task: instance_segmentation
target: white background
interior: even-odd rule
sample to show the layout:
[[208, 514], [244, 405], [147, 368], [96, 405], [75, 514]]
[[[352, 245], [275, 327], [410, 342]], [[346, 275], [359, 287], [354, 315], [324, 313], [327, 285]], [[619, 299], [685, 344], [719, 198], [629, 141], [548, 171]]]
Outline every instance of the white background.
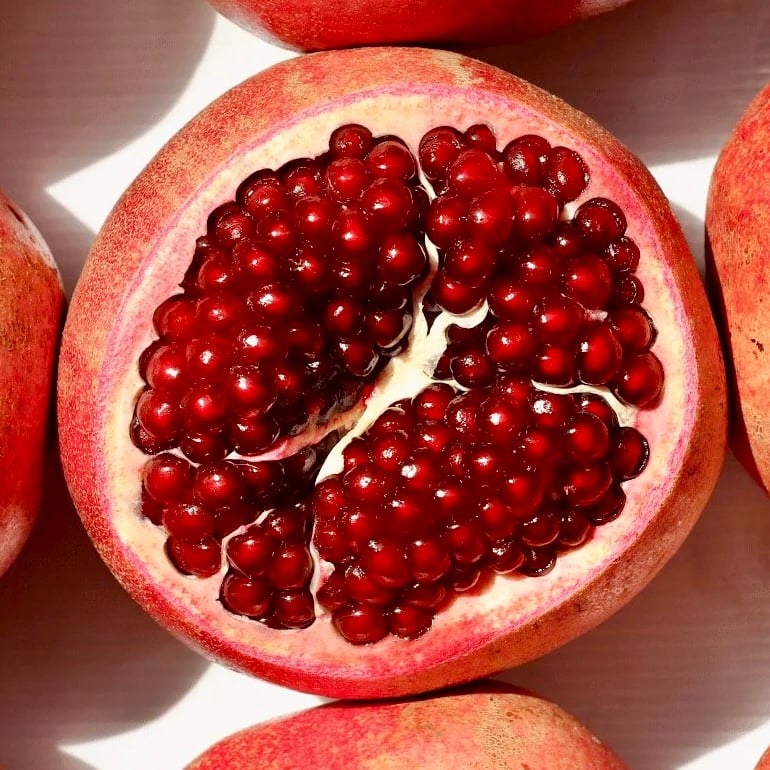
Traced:
[[[320, 702], [318, 698], [295, 693], [210, 665], [159, 628], [125, 595], [95, 555], [54, 473], [40, 524], [20, 560], [0, 583], [0, 761], [9, 770], [177, 770], [214, 741], [239, 728]], [[4, 0], [0, 25], [0, 183], [38, 223], [59, 261], [68, 292], [74, 287], [93, 235], [124, 187], [175, 130], [224, 89], [292, 53], [255, 40], [215, 15], [203, 0], [26, 0]], [[750, 770], [770, 739], [770, 504], [730, 457], [714, 498], [684, 548], [644, 593], [602, 627], [537, 662], [505, 674], [505, 678], [543, 693], [575, 713], [638, 770]], [[717, 151], [748, 101], [770, 78], [770, 4], [762, 0], [639, 0], [620, 12], [524, 46], [474, 51], [475, 55], [524, 76], [564, 97], [609, 127], [650, 165], [680, 216], [697, 259], [702, 265], [704, 197]]]

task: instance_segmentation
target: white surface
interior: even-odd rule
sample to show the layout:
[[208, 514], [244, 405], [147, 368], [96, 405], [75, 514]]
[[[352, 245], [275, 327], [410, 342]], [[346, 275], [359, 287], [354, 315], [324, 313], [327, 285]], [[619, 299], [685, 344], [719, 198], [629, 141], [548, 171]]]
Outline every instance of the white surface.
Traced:
[[[176, 770], [214, 741], [243, 726], [317, 703], [317, 698], [284, 690], [207, 663], [156, 626], [120, 589], [94, 553], [60, 487], [52, 483], [38, 530], [18, 563], [0, 584], [0, 763], [10, 770]], [[290, 53], [261, 43], [215, 17], [203, 0], [138, 0], [117, 4], [88, 0], [67, 2], [4, 3], [0, 40], [0, 183], [34, 218], [57, 256], [69, 291], [74, 286], [93, 234], [128, 181], [177, 128], [221, 91]], [[586, 722], [637, 770], [750, 770], [770, 739], [770, 505], [731, 458], [712, 502], [681, 552], [639, 598], [600, 628], [547, 657], [504, 676], [555, 699]], [[617, 14], [524, 46], [475, 52], [550, 89], [603, 122], [650, 164], [681, 217], [696, 256], [702, 261], [704, 202], [715, 155], [741, 111], [770, 76], [770, 5], [764, 0], [640, 0]]]

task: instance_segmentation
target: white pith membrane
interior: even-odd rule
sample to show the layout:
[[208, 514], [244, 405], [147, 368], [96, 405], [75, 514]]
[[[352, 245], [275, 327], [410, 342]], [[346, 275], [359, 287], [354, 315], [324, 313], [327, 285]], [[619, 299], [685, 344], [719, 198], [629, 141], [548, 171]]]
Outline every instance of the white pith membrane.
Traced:
[[[673, 277], [662, 259], [663, 248], [655, 231], [647, 225], [643, 205], [627, 180], [605, 162], [599, 151], [518, 105], [473, 89], [424, 89], [409, 93], [382, 91], [325, 106], [284, 123], [267, 136], [256, 136], [199, 188], [191, 192], [188, 204], [161, 234], [135, 275], [110, 335], [100, 385], [100, 403], [109, 404], [103, 427], [103, 471], [96, 483], [105, 485], [110, 525], [121, 539], [124, 556], [149, 590], [161, 585], [166, 599], [202, 637], [212, 636], [231, 646], [240, 657], [313, 676], [343, 675], [349, 680], [381, 679], [431, 668], [469, 653], [516, 627], [524, 628], [536, 621], [545, 608], [557, 608], [616, 560], [642, 533], [671, 489], [675, 476], [669, 469], [677, 465], [692, 432], [695, 400], [690, 398], [696, 376], [688, 324]], [[141, 470], [148, 457], [130, 444], [127, 427], [142, 383], [136, 367], [141, 351], [154, 340], [150, 318], [152, 310], [175, 291], [188, 265], [196, 237], [205, 231], [208, 212], [232, 198], [239, 183], [257, 168], [277, 168], [295, 158], [320, 156], [333, 129], [348, 123], [362, 123], [376, 136], [394, 134], [404, 140], [415, 155], [420, 137], [438, 125], [452, 125], [461, 130], [480, 122], [493, 127], [500, 146], [521, 135], [533, 133], [579, 152], [592, 175], [587, 190], [566, 209], [567, 216], [586, 199], [603, 195], [621, 204], [628, 221], [627, 235], [638, 244], [642, 257], [636, 273], [645, 287], [644, 306], [661, 334], [652, 349], [664, 367], [666, 378], [662, 398], [653, 410], [618, 409], [621, 423], [638, 428], [650, 444], [650, 461], [640, 477], [622, 486], [628, 498], [621, 517], [598, 528], [588, 543], [560, 554], [552, 571], [543, 577], [494, 576], [484, 592], [457, 596], [448, 607], [438, 612], [429, 631], [414, 641], [389, 636], [373, 645], [353, 647], [332, 628], [329, 615], [321, 613], [312, 626], [299, 630], [277, 630], [225, 610], [218, 600], [226, 559], [219, 574], [207, 579], [185, 578], [170, 563], [163, 546], [167, 533], [140, 515]], [[486, 306], [465, 316], [441, 315], [426, 337], [422, 313], [414, 313], [410, 350], [389, 364], [368, 404], [364, 417], [328, 457], [318, 479], [340, 470], [342, 448], [392, 402], [418, 392], [432, 380], [426, 373], [445, 346], [443, 330], [450, 322], [472, 327], [486, 315]], [[528, 658], [553, 646], [547, 637], [522, 653]], [[549, 391], [592, 390], [599, 392], [616, 408], [621, 406], [605, 389], [582, 387]]]

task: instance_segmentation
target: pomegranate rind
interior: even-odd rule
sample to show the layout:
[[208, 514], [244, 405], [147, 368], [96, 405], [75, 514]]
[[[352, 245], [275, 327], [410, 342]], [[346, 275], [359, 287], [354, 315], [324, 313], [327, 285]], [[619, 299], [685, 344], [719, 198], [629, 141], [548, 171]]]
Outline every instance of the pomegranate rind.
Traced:
[[730, 376], [733, 413], [731, 425], [731, 445], [736, 455], [758, 483], [770, 492], [770, 411], [767, 406], [770, 389], [770, 306], [767, 299], [770, 292], [770, 272], [768, 268], [770, 249], [770, 158], [766, 155], [770, 138], [770, 85], [757, 96], [740, 119], [718, 157], [711, 180], [706, 217], [708, 242], [707, 255], [707, 279], [719, 316]]
[[541, 35], [572, 23], [605, 13], [627, 4], [631, 0], [553, 0], [548, 3], [534, 3], [529, 0], [490, 1], [480, 6], [459, 0], [380, 0], [376, 3], [366, 3], [359, 0], [294, 0], [290, 4], [273, 0], [208, 0], [214, 9], [241, 27], [261, 37], [289, 48], [310, 51], [360, 46], [425, 43], [454, 47], [510, 42]]
[[[723, 461], [726, 439], [725, 378], [716, 332], [698, 273], [679, 226], [663, 194], [642, 164], [596, 123], [540, 89], [493, 67], [456, 54], [418, 49], [369, 49], [312, 54], [278, 65], [228, 92], [192, 121], [159, 153], [120, 200], [97, 238], [74, 295], [64, 336], [59, 379], [60, 440], [65, 471], [77, 508], [100, 553], [130, 594], [157, 620], [193, 646], [233, 666], [290, 687], [336, 697], [400, 696], [473, 680], [542, 655], [600, 623], [639, 592], [680, 546], [711, 494]], [[226, 612], [218, 601], [219, 579], [199, 580], [180, 577], [163, 554], [163, 533], [139, 515], [140, 468], [146, 459], [129, 441], [128, 424], [141, 383], [135, 362], [151, 339], [151, 310], [175, 290], [209, 211], [230, 197], [241, 179], [256, 168], [322, 152], [332, 129], [347, 122], [364, 122], [376, 134], [397, 133], [414, 148], [423, 132], [444, 122], [467, 126], [480, 120], [494, 125], [502, 142], [530, 131], [579, 151], [592, 171], [592, 182], [577, 203], [604, 193], [622, 205], [643, 258], [638, 273], [647, 290], [646, 306], [660, 333], [653, 349], [666, 370], [666, 386], [657, 408], [636, 413], [635, 425], [650, 441], [650, 462], [641, 477], [626, 486], [627, 507], [620, 519], [601, 527], [590, 543], [560, 557], [553, 572], [536, 579], [494, 578], [481, 594], [463, 595], [437, 617], [430, 632], [411, 642], [390, 637], [371, 646], [353, 647], [333, 631], [328, 615], [301, 631], [277, 631]]]
[[496, 682], [482, 682], [477, 685], [410, 700], [369, 703], [333, 703], [241, 731], [215, 744], [189, 766], [186, 770], [249, 770], [255, 767], [291, 770], [300, 766], [311, 766], [319, 770], [347, 767], [378, 769], [416, 767], [426, 770], [525, 770], [530, 767], [560, 770], [625, 770], [628, 766], [572, 715], [537, 695]]
[[756, 767], [755, 770], [770, 770], [770, 747], [765, 752], [760, 758]]
[[64, 304], [64, 295], [61, 280], [52, 256], [40, 233], [29, 219], [4, 193], [0, 192], [0, 394], [0, 465], [2, 477], [0, 492], [0, 575], [5, 573], [20, 551], [30, 532], [39, 509], [43, 485], [42, 481], [49, 436], [48, 432], [53, 396], [53, 378]]

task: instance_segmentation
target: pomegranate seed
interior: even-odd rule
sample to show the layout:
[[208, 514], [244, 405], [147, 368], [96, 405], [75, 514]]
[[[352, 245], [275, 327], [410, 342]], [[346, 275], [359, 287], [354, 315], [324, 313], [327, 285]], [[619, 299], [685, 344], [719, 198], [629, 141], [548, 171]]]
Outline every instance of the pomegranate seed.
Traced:
[[562, 546], [573, 547], [577, 547], [585, 543], [590, 536], [593, 530], [593, 524], [578, 511], [571, 510], [562, 516], [561, 521], [558, 539], [558, 544]]
[[373, 181], [363, 192], [358, 203], [364, 212], [381, 228], [391, 230], [400, 230], [406, 227], [413, 217], [415, 212], [414, 201], [410, 188], [404, 183], [396, 179], [384, 178], [378, 178]]
[[255, 526], [242, 533], [231, 538], [227, 546], [227, 557], [230, 564], [236, 569], [248, 576], [254, 578], [266, 575], [271, 564], [276, 547], [276, 541], [267, 534], [261, 527]]
[[374, 607], [367, 605], [355, 604], [336, 611], [333, 615], [333, 622], [338, 631], [348, 642], [358, 645], [373, 643], [385, 637], [388, 632], [388, 626], [383, 613]]
[[534, 378], [541, 382], [555, 386], [568, 387], [578, 383], [578, 373], [577, 366], [573, 352], [566, 348], [556, 345], [542, 345], [535, 358], [534, 367]]
[[473, 199], [468, 207], [466, 216], [468, 233], [475, 240], [480, 240], [491, 245], [498, 246], [504, 243], [514, 229], [514, 220], [515, 212], [513, 202], [510, 196], [497, 189], [491, 189], [483, 192]]
[[397, 636], [408, 639], [414, 639], [425, 633], [431, 626], [433, 619], [433, 613], [426, 609], [405, 602], [393, 608], [388, 617], [388, 628], [391, 633]]
[[312, 596], [308, 590], [289, 590], [276, 592], [273, 601], [273, 614], [278, 623], [287, 628], [306, 628], [315, 621], [315, 610]]
[[500, 368], [505, 370], [526, 367], [538, 349], [530, 327], [520, 322], [502, 322], [490, 330], [486, 339], [486, 349], [489, 359]]
[[585, 411], [576, 413], [567, 423], [564, 430], [565, 445], [569, 454], [579, 462], [590, 462], [601, 459], [606, 455], [609, 448], [609, 431], [607, 425], [597, 416]]
[[269, 582], [278, 589], [286, 590], [293, 589], [300, 589], [308, 584], [313, 570], [313, 564], [311, 555], [304, 543], [289, 543], [280, 547], [275, 551], [268, 575]]
[[205, 539], [200, 542], [191, 542], [173, 537], [169, 537], [166, 544], [167, 552], [173, 564], [184, 574], [192, 575], [201, 578], [211, 577], [221, 569], [221, 551], [219, 543], [212, 538]]
[[473, 349], [453, 358], [450, 365], [450, 370], [455, 379], [461, 386], [471, 388], [485, 387], [493, 382], [496, 372], [495, 367], [484, 351]]
[[496, 280], [488, 295], [488, 299], [491, 312], [499, 319], [503, 321], [528, 321], [536, 304], [540, 298], [540, 294], [534, 287], [524, 284], [512, 277], [502, 277]]
[[524, 460], [534, 467], [545, 467], [550, 463], [556, 463], [561, 459], [562, 449], [556, 429], [551, 428], [528, 425], [521, 435], [520, 444]]
[[496, 497], [492, 497], [483, 501], [479, 509], [479, 520], [485, 534], [492, 542], [511, 539], [519, 525], [519, 522], [510, 509], [502, 500]]
[[209, 337], [194, 339], [186, 347], [187, 365], [187, 375], [193, 382], [202, 380], [213, 381], [223, 376], [231, 361], [231, 346], [226, 338], [221, 337], [207, 336]]
[[471, 200], [497, 184], [500, 180], [500, 174], [494, 162], [487, 153], [480, 149], [472, 148], [461, 151], [447, 169], [446, 181], [451, 190], [467, 200]]
[[611, 469], [605, 461], [598, 461], [592, 463], [574, 467], [568, 470], [564, 477], [564, 492], [570, 504], [578, 506], [587, 506], [597, 501], [609, 488], [613, 481]]
[[181, 423], [181, 412], [179, 406], [163, 394], [152, 390], [144, 390], [136, 404], [136, 415], [143, 429], [152, 437], [159, 440], [169, 440], [175, 438]]
[[613, 383], [613, 390], [619, 398], [628, 404], [639, 407], [648, 407], [658, 400], [662, 392], [664, 379], [662, 366], [656, 356], [650, 352], [636, 354], [624, 359], [617, 377]]
[[424, 502], [419, 494], [404, 489], [399, 491], [390, 500], [386, 512], [392, 530], [397, 532], [403, 537], [407, 537], [415, 532], [424, 525]]
[[198, 466], [193, 484], [193, 496], [203, 504], [215, 509], [224, 505], [232, 505], [240, 500], [245, 490], [245, 483], [236, 465], [227, 461]]
[[360, 159], [352, 157], [342, 157], [332, 162], [328, 167], [325, 173], [325, 181], [328, 192], [335, 200], [341, 203], [350, 203], [358, 199], [370, 180], [367, 170]]
[[577, 362], [580, 378], [583, 382], [594, 385], [601, 385], [607, 383], [614, 378], [618, 371], [621, 362], [623, 351], [611, 328], [603, 323], [598, 323], [591, 326], [584, 332], [579, 342], [578, 349]]
[[191, 462], [201, 463], [214, 462], [224, 459], [230, 451], [229, 442], [222, 431], [199, 434], [188, 433], [180, 438], [179, 448]]
[[370, 150], [365, 159], [365, 167], [373, 177], [393, 179], [406, 182], [412, 179], [417, 173], [417, 167], [414, 157], [405, 145], [400, 142], [392, 140], [386, 140], [377, 144]]
[[236, 198], [252, 216], [258, 222], [270, 212], [283, 209], [287, 206], [288, 200], [280, 181], [272, 171], [262, 170], [253, 174], [241, 183], [236, 194]]
[[445, 600], [448, 594], [447, 589], [442, 583], [436, 582], [430, 583], [418, 583], [408, 586], [402, 591], [401, 596], [404, 602], [414, 606], [426, 609], [437, 609]]
[[560, 531], [560, 520], [548, 513], [544, 513], [535, 516], [521, 524], [518, 531], [518, 538], [523, 544], [532, 548], [542, 548], [555, 542], [559, 535]]
[[426, 233], [432, 242], [440, 249], [447, 248], [466, 234], [468, 203], [458, 196], [448, 195], [436, 198], [431, 202], [426, 219], [425, 226]]
[[508, 473], [504, 479], [501, 491], [504, 500], [509, 507], [512, 516], [521, 521], [526, 521], [534, 515], [542, 500], [545, 491], [542, 477], [533, 469], [528, 467], [521, 467]]
[[548, 546], [543, 548], [532, 548], [526, 547], [522, 549], [524, 559], [522, 565], [519, 569], [521, 573], [532, 577], [543, 576], [552, 570], [555, 565], [556, 559], [556, 553], [552, 546]]
[[611, 296], [613, 283], [612, 274], [608, 266], [600, 257], [590, 254], [574, 257], [566, 264], [562, 277], [562, 282], [567, 295], [589, 309], [599, 309], [605, 305]]
[[187, 339], [192, 335], [195, 323], [195, 303], [184, 295], [174, 295], [160, 304], [153, 313], [153, 325], [158, 335], [170, 340]]
[[442, 420], [449, 404], [456, 395], [455, 391], [450, 385], [442, 383], [434, 383], [424, 389], [413, 398], [412, 402], [414, 411], [414, 415], [417, 420]]
[[419, 143], [418, 156], [420, 165], [427, 178], [434, 181], [443, 180], [446, 176], [447, 170], [459, 155], [465, 144], [457, 129], [449, 127], [439, 127], [425, 134]]
[[177, 392], [183, 388], [185, 384], [186, 353], [182, 345], [168, 344], [157, 344], [145, 358], [140, 366], [144, 378], [152, 389], [167, 392]]
[[387, 235], [380, 246], [377, 267], [379, 277], [387, 283], [402, 286], [406, 286], [421, 276], [427, 267], [427, 258], [423, 249], [416, 239], [411, 234], [404, 232], [398, 232]]
[[649, 316], [638, 306], [613, 308], [608, 314], [608, 321], [613, 332], [623, 348], [627, 352], [642, 352], [648, 349], [655, 340], [656, 334]]
[[227, 416], [227, 407], [225, 401], [221, 399], [217, 390], [208, 384], [198, 383], [190, 388], [181, 400], [181, 406], [183, 422], [187, 431], [194, 433], [200, 433], [210, 430], [214, 430], [222, 427]]
[[265, 618], [271, 610], [273, 593], [270, 585], [267, 581], [251, 578], [235, 573], [228, 573], [222, 584], [220, 597], [223, 605], [229, 610], [234, 613], [255, 618]]
[[409, 569], [413, 578], [420, 583], [429, 583], [441, 580], [448, 572], [451, 566], [451, 561], [447, 550], [438, 540], [425, 538], [413, 541], [408, 545], [407, 554], [407, 560]]
[[462, 133], [467, 145], [480, 149], [494, 157], [496, 152], [497, 142], [495, 134], [492, 128], [488, 124], [478, 123], [470, 126]]
[[596, 500], [589, 506], [581, 509], [582, 514], [594, 525], [600, 525], [613, 520], [618, 517], [625, 505], [626, 497], [619, 485], [612, 485]]
[[558, 214], [558, 203], [554, 195], [540, 187], [518, 187], [512, 191], [511, 196], [514, 206], [513, 232], [519, 239], [530, 240], [541, 239], [550, 233], [556, 222]]
[[588, 170], [583, 160], [576, 152], [564, 147], [555, 147], [549, 152], [544, 171], [544, 179], [546, 187], [561, 204], [574, 200], [586, 189], [589, 179]]
[[432, 286], [432, 290], [435, 301], [445, 310], [450, 313], [463, 314], [472, 310], [481, 303], [486, 293], [483, 284], [477, 287], [471, 286], [461, 281], [454, 280], [445, 271], [439, 271]]
[[639, 431], [632, 427], [622, 427], [617, 432], [614, 438], [609, 460], [613, 473], [618, 480], [623, 481], [629, 480], [639, 475], [646, 465], [649, 457], [649, 447], [647, 441]]
[[345, 607], [350, 601], [343, 574], [335, 571], [328, 577], [318, 590], [316, 594], [316, 598], [321, 605], [327, 609], [333, 611]]
[[181, 498], [188, 489], [192, 476], [192, 466], [185, 459], [169, 454], [164, 453], [153, 458], [144, 465], [142, 476], [144, 489], [151, 498], [157, 502], [164, 503], [170, 503]]
[[492, 570], [500, 574], [509, 574], [521, 568], [525, 560], [525, 556], [520, 545], [514, 541], [510, 540], [493, 544], [490, 553], [489, 563]]
[[631, 272], [637, 269], [640, 258], [640, 252], [638, 247], [634, 241], [626, 236], [623, 236], [616, 241], [607, 245], [603, 251], [603, 256], [612, 270], [616, 272]]
[[164, 509], [162, 522], [172, 537], [182, 541], [199, 541], [204, 540], [214, 534], [215, 528], [214, 518], [210, 511], [201, 505], [190, 502], [183, 502], [169, 505]]
[[517, 266], [517, 275], [520, 280], [531, 286], [544, 291], [554, 283], [562, 271], [562, 260], [553, 249], [545, 245], [537, 245], [531, 249]]
[[605, 198], [594, 198], [580, 205], [575, 215], [575, 221], [580, 229], [584, 239], [591, 248], [602, 249], [625, 234], [626, 224], [626, 219], [621, 209], [613, 202]]
[[532, 135], [525, 135], [508, 143], [504, 149], [502, 155], [504, 172], [511, 182], [518, 185], [533, 185], [541, 183], [543, 176], [543, 169], [551, 147], [545, 139]]
[[379, 541], [373, 540], [367, 544], [360, 557], [362, 567], [372, 580], [387, 589], [398, 589], [404, 587], [410, 580], [410, 574], [405, 552], [399, 545], [391, 541]]
[[330, 136], [329, 147], [331, 154], [336, 157], [342, 156], [360, 158], [364, 157], [371, 147], [372, 141], [372, 135], [370, 129], [358, 124], [347, 124], [334, 130]]
[[396, 592], [384, 586], [370, 577], [361, 566], [356, 564], [348, 567], [345, 571], [346, 588], [353, 600], [374, 607], [384, 607], [393, 603], [396, 596]]

